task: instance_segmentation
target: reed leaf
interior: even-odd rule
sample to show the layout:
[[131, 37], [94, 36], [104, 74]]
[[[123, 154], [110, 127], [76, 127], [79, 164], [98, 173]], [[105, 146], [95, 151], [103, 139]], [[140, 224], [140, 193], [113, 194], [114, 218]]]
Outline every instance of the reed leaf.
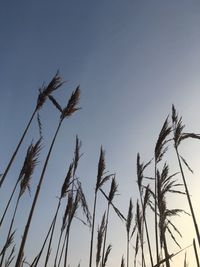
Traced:
[[43, 105], [49, 95], [63, 85], [64, 82], [62, 80], [59, 74], [59, 71], [57, 71], [55, 75], [47, 86], [43, 86], [40, 90], [39, 88], [39, 93], [37, 103], [37, 110], [39, 110]]
[[193, 173], [193, 171], [185, 159], [180, 155], [180, 157], [183, 162], [190, 172]]
[[121, 267], [125, 267], [125, 261], [124, 256], [122, 256], [121, 263], [120, 267], [121, 265]]
[[87, 221], [87, 223], [91, 229], [92, 222], [91, 224], [91, 221], [92, 219], [89, 209], [86, 199], [86, 198], [82, 189], [82, 187], [81, 182], [77, 180], [79, 190], [80, 198], [80, 202], [82, 209]]
[[105, 267], [107, 263], [109, 254], [110, 254], [112, 247], [112, 246], [113, 245], [109, 244], [106, 250], [106, 251], [103, 261], [102, 267]]
[[49, 95], [48, 97], [49, 99], [53, 104], [60, 112], [61, 114], [62, 112], [63, 111], [61, 106], [60, 105], [52, 95]]
[[7, 239], [5, 244], [3, 248], [0, 253], [0, 256], [4, 254], [7, 249], [11, 246], [14, 240], [14, 236], [16, 231], [15, 229], [10, 235], [8, 239]]
[[14, 253], [15, 251], [15, 245], [14, 245], [8, 257], [5, 261], [5, 267], [8, 267], [13, 261], [15, 257]]

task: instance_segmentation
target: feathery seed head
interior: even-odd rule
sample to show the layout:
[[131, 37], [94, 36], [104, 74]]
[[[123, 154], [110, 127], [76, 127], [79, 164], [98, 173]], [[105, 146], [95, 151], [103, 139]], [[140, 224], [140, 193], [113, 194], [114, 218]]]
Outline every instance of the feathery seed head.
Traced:
[[81, 182], [77, 180], [79, 190], [80, 198], [81, 207], [82, 207], [84, 215], [86, 216], [87, 222], [90, 228], [91, 226], [91, 219], [92, 219], [88, 206], [85, 196], [83, 192]]
[[75, 112], [81, 108], [77, 107], [78, 104], [80, 99], [80, 88], [79, 86], [75, 89], [74, 93], [73, 91], [66, 107], [62, 110], [62, 115], [61, 113], [60, 119], [63, 120], [65, 118], [69, 117]]
[[111, 203], [117, 191], [118, 186], [115, 179], [115, 175], [112, 180], [109, 194], [108, 199], [109, 197], [109, 203]]
[[171, 126], [170, 126], [168, 121], [168, 117], [167, 117], [160, 132], [155, 148], [154, 153], [156, 163], [157, 163], [162, 160], [163, 155], [166, 153], [167, 149], [167, 147], [165, 146], [168, 140], [166, 139], [171, 132]]
[[56, 90], [60, 87], [61, 87], [64, 82], [62, 80], [59, 74], [59, 71], [57, 71], [55, 75], [47, 86], [43, 86], [40, 90], [39, 88], [39, 94], [37, 102], [37, 109], [40, 109], [43, 105], [47, 98], [52, 92]]
[[21, 171], [19, 176], [18, 181], [21, 181], [20, 186], [20, 197], [25, 191], [27, 187], [30, 192], [30, 180], [33, 173], [34, 169], [38, 162], [38, 156], [41, 149], [41, 144], [42, 138], [40, 138], [36, 143], [35, 145], [32, 144], [28, 147], [26, 157]]
[[100, 188], [100, 184], [101, 184], [103, 178], [105, 167], [105, 152], [102, 147], [101, 145], [100, 154], [98, 165], [97, 181], [96, 182], [96, 191]]
[[74, 161], [73, 159], [74, 165], [73, 172], [73, 176], [74, 178], [75, 174], [78, 164], [79, 160], [82, 155], [81, 153], [80, 155], [80, 149], [82, 144], [77, 135], [76, 136], [76, 144], [74, 154]]
[[127, 214], [126, 229], [128, 234], [129, 234], [132, 221], [133, 217], [133, 208], [132, 199], [130, 199], [129, 205], [128, 216]]
[[70, 182], [72, 175], [73, 163], [71, 163], [68, 170], [67, 174], [62, 187], [61, 192], [60, 198], [62, 198], [66, 196], [67, 192], [68, 189], [71, 183]]

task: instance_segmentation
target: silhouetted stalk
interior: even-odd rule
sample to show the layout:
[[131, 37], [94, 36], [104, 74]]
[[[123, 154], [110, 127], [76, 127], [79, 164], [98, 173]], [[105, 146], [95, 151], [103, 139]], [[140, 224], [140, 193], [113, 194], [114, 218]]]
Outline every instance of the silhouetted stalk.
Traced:
[[117, 191], [118, 185], [116, 184], [115, 175], [112, 180], [109, 194], [107, 201], [108, 201], [106, 216], [105, 226], [104, 233], [103, 247], [102, 254], [101, 266], [103, 267], [103, 266], [105, 262], [105, 255], [106, 241], [107, 237], [108, 221], [110, 209], [111, 204]]
[[21, 265], [24, 249], [30, 226], [33, 214], [36, 204], [39, 194], [40, 190], [44, 177], [44, 176], [48, 163], [51, 153], [52, 149], [56, 139], [57, 135], [62, 123], [62, 120], [60, 120], [53, 139], [48, 153], [46, 158], [45, 162], [40, 178], [35, 194], [31, 209], [29, 215], [25, 229], [23, 234], [21, 243], [15, 266], [16, 267], [20, 267]]
[[102, 223], [98, 226], [97, 235], [97, 243], [96, 260], [96, 267], [98, 267], [101, 259], [102, 244], [103, 242], [105, 231], [106, 216], [106, 212], [104, 212], [101, 222]]
[[55, 259], [54, 262], [54, 267], [56, 267], [57, 257], [58, 259], [58, 254], [60, 246], [62, 236], [63, 232], [63, 230], [62, 228], [60, 234], [57, 248], [56, 253]]
[[20, 198], [23, 195], [27, 188], [30, 190], [30, 180], [33, 173], [34, 169], [37, 164], [37, 158], [41, 148], [41, 142], [42, 138], [40, 138], [36, 143], [34, 146], [31, 142], [31, 144], [28, 148], [24, 162], [23, 166], [20, 173], [17, 183], [20, 182], [20, 189], [16, 204], [13, 215], [10, 225], [7, 237], [6, 244], [4, 248], [0, 265], [2, 267], [3, 261], [7, 247], [8, 248], [9, 241], [13, 235], [12, 233], [11, 235], [12, 228], [16, 214]]
[[[66, 206], [65, 211], [63, 218], [63, 223], [62, 223], [60, 235], [58, 244], [57, 248], [56, 255], [54, 262], [54, 267], [56, 267], [57, 257], [58, 259], [58, 254], [61, 242], [62, 236], [64, 232], [64, 231], [66, 227], [66, 231], [63, 244], [61, 251], [61, 252], [58, 265], [59, 266], [60, 264], [63, 252], [65, 243], [66, 242], [67, 234], [69, 226], [69, 215], [72, 210], [73, 206], [73, 194], [71, 189], [71, 193], [68, 196], [68, 201]], [[67, 224], [67, 228], [66, 226]]]
[[67, 265], [67, 258], [68, 254], [69, 240], [69, 236], [70, 230], [69, 232], [70, 228], [69, 226], [69, 228], [66, 241], [65, 254], [64, 263], [64, 267], [68, 266]]
[[155, 235], [156, 247], [156, 251], [157, 265], [159, 262], [159, 254], [158, 239], [158, 231], [157, 224], [158, 226], [157, 213], [157, 166], [155, 162], [155, 188], [154, 186], [155, 196], [154, 206], [155, 212], [154, 210], [155, 220]]
[[96, 184], [95, 190], [94, 203], [93, 209], [92, 224], [91, 238], [90, 245], [90, 250], [89, 263], [89, 267], [92, 267], [92, 263], [93, 245], [94, 232], [95, 218], [96, 210], [97, 196], [98, 190], [100, 190], [103, 184], [110, 179], [111, 175], [104, 176], [105, 166], [105, 153], [101, 147], [100, 151], [100, 155], [98, 165], [98, 170]]
[[182, 166], [179, 153], [178, 150], [178, 149], [175, 145], [175, 149], [178, 161], [179, 166], [181, 173], [182, 178], [186, 193], [188, 202], [190, 209], [194, 225], [195, 230], [196, 232], [196, 236], [198, 241], [199, 247], [200, 245], [200, 237], [199, 230], [195, 215], [193, 208], [193, 207], [190, 196], [186, 181]]
[[[10, 225], [6, 240], [6, 243], [8, 243], [8, 239], [9, 240], [13, 225], [15, 217], [19, 202], [20, 196], [19, 196], [16, 203], [12, 219]], [[3, 261], [5, 256], [6, 250], [6, 248], [3, 252], [1, 259], [0, 266], [1, 267], [2, 267]]]
[[145, 228], [147, 239], [148, 246], [150, 259], [151, 265], [152, 267], [154, 266], [153, 264], [153, 260], [151, 248], [150, 240], [149, 236], [148, 227], [147, 225], [145, 212], [143, 203], [142, 198], [140, 193], [140, 200], [142, 208], [144, 221]]
[[143, 238], [142, 234], [140, 238], [141, 245], [142, 259], [142, 266], [146, 267], [145, 259], [144, 252]]
[[108, 203], [107, 209], [106, 220], [105, 227], [104, 240], [103, 244], [102, 257], [102, 265], [101, 263], [102, 267], [103, 267], [103, 265], [105, 254], [105, 250], [106, 244], [107, 234], [108, 222], [110, 207], [110, 203]]
[[50, 253], [52, 240], [53, 238], [54, 231], [56, 223], [57, 217], [61, 202], [61, 198], [60, 197], [58, 204], [54, 218], [54, 221], [52, 229], [49, 243], [47, 252], [45, 262], [45, 267], [47, 266], [48, 261]]
[[129, 267], [129, 237], [127, 233], [127, 267]]
[[127, 267], [129, 267], [129, 252], [130, 236], [130, 230], [133, 217], [133, 213], [132, 209], [133, 209], [132, 199], [130, 199], [129, 208], [126, 222], [126, 226], [127, 238]]
[[189, 166], [185, 160], [181, 157], [178, 150], [178, 146], [180, 145], [181, 141], [185, 139], [190, 138], [200, 139], [200, 135], [199, 135], [192, 133], [183, 133], [183, 130], [185, 126], [182, 122], [182, 117], [179, 118], [175, 108], [173, 104], [172, 106], [172, 119], [174, 138], [173, 137], [174, 142], [174, 146], [176, 153], [180, 170], [187, 197], [188, 202], [190, 209], [193, 221], [199, 246], [200, 246], [200, 237], [198, 225], [196, 220], [195, 215], [193, 208], [192, 203], [187, 185], [181, 162], [181, 158], [182, 159], [184, 163], [191, 172], [191, 170]]
[[[69, 225], [66, 229], [66, 231], [63, 243], [60, 255], [58, 266], [59, 267], [61, 262], [64, 249], [64, 248], [66, 244], [67, 238], [69, 243], [68, 235], [69, 235], [70, 226]], [[68, 248], [67, 246], [66, 248]]]
[[6, 168], [1, 178], [0, 183], [0, 187], [1, 187], [5, 179], [12, 164], [22, 143], [27, 132], [37, 111], [38, 110], [37, 105], [35, 109], [36, 110], [34, 110], [28, 123], [26, 127], [18, 144]]
[[138, 230], [140, 243], [141, 245], [141, 249], [142, 263], [142, 267], [145, 266], [146, 266], [145, 261], [144, 253], [143, 238], [143, 217], [141, 212], [140, 211], [139, 201], [137, 201], [136, 219], [136, 223]]
[[[71, 225], [72, 220], [74, 215], [73, 210], [71, 214], [68, 218], [68, 224], [67, 224], [65, 237], [64, 239], [62, 248], [59, 261], [58, 267], [60, 266], [61, 261], [64, 249], [65, 246], [65, 251], [64, 266], [65, 267], [67, 266], [67, 260], [68, 250], [69, 240], [69, 236]], [[75, 210], [74, 211], [75, 213]]]
[[92, 262], [93, 246], [94, 230], [95, 219], [96, 211], [97, 194], [97, 193], [96, 189], [95, 191], [95, 195], [94, 202], [93, 210], [92, 223], [91, 239], [90, 244], [90, 256], [89, 263], [89, 267], [92, 267]]
[[158, 234], [158, 229], [157, 208], [157, 169], [157, 165], [162, 159], [167, 150], [166, 144], [168, 140], [167, 139], [168, 136], [171, 132], [171, 126], [169, 126], [168, 119], [168, 117], [167, 117], [163, 125], [158, 137], [154, 151], [155, 163], [154, 169], [155, 179], [155, 188], [154, 186], [155, 193], [154, 191], [155, 197], [154, 207], [155, 217], [155, 230], [156, 248], [157, 264], [159, 263], [159, 259]]
[[64, 248], [66, 241], [67, 241], [66, 247], [65, 250], [64, 267], [68, 266], [67, 265], [67, 257], [68, 251], [69, 235], [72, 221], [75, 215], [76, 211], [77, 210], [81, 195], [80, 194], [80, 188], [78, 188], [76, 192], [76, 196], [74, 200], [72, 195], [71, 193], [71, 197], [69, 194], [69, 198], [68, 201], [71, 200], [71, 204], [73, 205], [69, 205], [68, 214], [68, 221], [66, 229], [65, 239], [64, 240], [62, 249], [59, 262], [59, 266], [61, 261]]
[[166, 267], [170, 267], [170, 259], [167, 246], [166, 238], [165, 233], [163, 237], [164, 241], [163, 239], [164, 245], [164, 250], [166, 262]]
[[197, 266], [198, 267], [200, 267], [199, 259], [197, 250], [196, 246], [195, 239], [193, 239], [193, 246], [196, 260]]
[[58, 266], [59, 267], [61, 262], [64, 249], [65, 243], [66, 243], [67, 235], [69, 233], [66, 232], [63, 243], [60, 255], [59, 259]]
[[144, 221], [145, 228], [147, 239], [148, 246], [150, 259], [151, 265], [152, 267], [154, 266], [153, 264], [153, 260], [151, 248], [150, 240], [149, 236], [148, 227], [147, 225], [145, 211], [144, 206], [142, 198], [142, 195], [140, 191], [140, 200], [142, 208], [142, 212]]
[[48, 238], [52, 229], [53, 225], [54, 225], [55, 217], [54, 217], [52, 222], [50, 226], [47, 234], [44, 241], [41, 249], [37, 256], [35, 258], [33, 262], [31, 263], [30, 267], [36, 267], [38, 263], [43, 251], [46, 244]]
[[7, 211], [12, 199], [17, 187], [18, 183], [21, 182], [20, 186], [19, 199], [28, 187], [29, 191], [30, 189], [30, 180], [33, 173], [34, 169], [37, 164], [37, 157], [41, 149], [41, 145], [42, 137], [40, 137], [38, 141], [34, 145], [31, 143], [28, 148], [24, 162], [18, 178], [13, 190], [7, 204], [3, 215], [1, 220], [0, 225], [1, 225], [5, 217]]
[[8, 209], [12, 200], [14, 194], [16, 190], [17, 186], [19, 182], [19, 180], [17, 180], [17, 181], [12, 192], [10, 197], [8, 201], [3, 214], [0, 222], [0, 228], [3, 222]]
[[[143, 232], [144, 230], [144, 213], [143, 211], [140, 215], [139, 206], [139, 202], [137, 202], [138, 212], [139, 213], [138, 216], [138, 228], [140, 240], [141, 247], [142, 257], [142, 267], [147, 265], [145, 263], [144, 250], [143, 240], [144, 236]], [[141, 202], [142, 204], [142, 199]], [[140, 223], [139, 221], [140, 219]]]
[[[23, 234], [21, 243], [15, 266], [16, 267], [21, 267], [22, 257], [23, 257], [24, 249], [29, 230], [33, 214], [36, 204], [39, 194], [44, 177], [45, 172], [48, 164], [51, 153], [53, 147], [58, 133], [62, 123], [64, 119], [69, 117], [75, 112], [80, 109], [76, 107], [79, 101], [80, 93], [79, 85], [71, 96], [66, 107], [63, 109], [61, 114], [59, 123], [54, 136], [48, 153], [43, 167], [42, 171], [37, 188], [35, 194], [31, 209], [29, 215], [27, 223]], [[57, 105], [59, 104], [56, 101]]]
[[[66, 195], [70, 186], [70, 185], [74, 183], [74, 178], [72, 182], [71, 181], [72, 173], [74, 164], [70, 164], [66, 177], [62, 186], [61, 191], [57, 208], [55, 214], [54, 218], [54, 222], [51, 233], [49, 244], [46, 256], [45, 265], [45, 267], [47, 266], [48, 261], [50, 253], [51, 245], [53, 237], [55, 226], [57, 218], [57, 217], [61, 203], [62, 197], [63, 199]], [[72, 189], [71, 192], [73, 191]]]
[[59, 73], [58, 71], [50, 82], [45, 88], [43, 85], [43, 88], [39, 90], [39, 93], [36, 106], [26, 127], [18, 144], [7, 166], [0, 180], [0, 187], [1, 187], [13, 162], [20, 147], [28, 130], [37, 111], [38, 111], [41, 109], [47, 98], [51, 93], [59, 88], [63, 83], [61, 80], [61, 76], [60, 78]]

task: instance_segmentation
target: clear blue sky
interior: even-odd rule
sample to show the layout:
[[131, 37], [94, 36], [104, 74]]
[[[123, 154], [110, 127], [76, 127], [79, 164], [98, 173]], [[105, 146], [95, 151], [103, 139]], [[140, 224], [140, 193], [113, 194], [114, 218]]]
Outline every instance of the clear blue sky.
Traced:
[[[0, 77], [1, 92], [0, 105], [0, 117], [1, 145], [0, 168], [2, 172], [36, 103], [38, 89], [44, 82], [48, 82], [59, 68], [63, 79], [69, 81], [54, 96], [64, 107], [73, 89], [80, 83], [81, 97], [80, 105], [82, 109], [69, 120], [65, 122], [59, 135], [47, 173], [43, 188], [35, 224], [39, 222], [39, 216], [43, 216], [41, 229], [45, 229], [45, 219], [51, 217], [56, 197], [73, 154], [75, 135], [78, 134], [83, 143], [82, 150], [84, 154], [80, 164], [79, 173], [91, 208], [93, 197], [93, 190], [95, 183], [100, 145], [102, 144], [106, 151], [107, 168], [111, 173], [116, 171], [120, 194], [118, 201], [125, 214], [128, 208], [127, 204], [130, 197], [136, 198], [136, 175], [135, 170], [136, 152], [140, 152], [145, 161], [151, 158], [159, 130], [173, 103], [184, 117], [187, 125], [193, 130], [199, 131], [200, 127], [198, 121], [200, 110], [199, 102], [200, 96], [200, 45], [200, 2], [196, 0], [141, 1], [137, 0], [104, 0], [100, 1], [78, 0], [8, 1], [2, 0], [0, 12], [0, 64], [1, 68]], [[46, 152], [58, 120], [58, 113], [50, 104], [46, 104], [41, 113], [45, 142], [44, 152]], [[22, 164], [25, 151], [32, 138], [38, 138], [36, 123], [32, 128], [18, 157], [20, 165]], [[81, 258], [83, 266], [87, 266], [87, 257], [89, 249], [85, 245], [80, 248], [80, 257], [74, 257], [71, 250], [72, 264], [77, 264]], [[125, 249], [115, 248], [113, 243], [113, 258], [110, 262], [110, 266], [119, 265], [119, 260]], [[16, 163], [9, 175], [8, 191], [20, 168]], [[88, 244], [88, 232], [81, 227], [82, 233], [71, 240], [73, 246], [81, 234]], [[29, 208], [28, 194], [22, 208], [25, 214]], [[125, 229], [120, 224], [112, 234], [115, 239], [115, 232], [125, 233]], [[195, 167], [197, 163], [197, 152], [194, 146], [193, 157]], [[46, 154], [42, 153], [41, 162]], [[33, 180], [33, 192], [36, 184]], [[37, 227], [33, 224], [34, 232]]]

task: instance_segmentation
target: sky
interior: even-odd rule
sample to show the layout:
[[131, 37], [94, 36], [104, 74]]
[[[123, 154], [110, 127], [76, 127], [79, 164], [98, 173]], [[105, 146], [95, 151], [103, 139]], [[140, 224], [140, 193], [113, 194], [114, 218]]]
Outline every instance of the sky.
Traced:
[[[56, 205], [56, 199], [73, 155], [76, 133], [82, 142], [82, 156], [78, 171], [91, 211], [93, 200], [100, 146], [105, 149], [106, 169], [110, 173], [116, 173], [116, 178], [119, 185], [119, 194], [116, 201], [123, 213], [127, 214], [129, 199], [136, 201], [138, 195], [136, 181], [136, 156], [138, 151], [145, 162], [152, 157], [155, 144], [161, 127], [173, 104], [182, 115], [188, 131], [200, 132], [199, 118], [200, 80], [199, 72], [200, 66], [200, 2], [196, 0], [141, 1], [137, 0], [111, 0], [107, 1], [77, 0], [8, 1], [2, 0], [0, 12], [0, 64], [1, 68], [0, 81], [1, 87], [0, 110], [1, 151], [0, 162], [0, 173], [4, 170], [8, 161], [35, 106], [39, 89], [43, 83], [47, 84], [58, 69], [65, 83], [54, 95], [61, 106], [65, 106], [73, 90], [79, 85], [81, 90], [80, 107], [83, 108], [62, 124], [46, 174], [31, 230], [26, 252], [29, 258], [37, 252], [43, 236]], [[39, 163], [32, 180], [32, 194], [24, 196], [25, 201], [20, 205], [22, 216], [18, 215], [16, 219], [18, 239], [22, 232], [25, 222], [24, 217], [28, 214], [39, 174], [60, 116], [51, 103], [46, 103], [40, 114], [43, 127], [44, 141]], [[90, 231], [77, 221], [73, 227], [69, 257], [71, 266], [77, 266], [80, 260], [83, 267], [88, 265], [89, 241]], [[4, 205], [22, 165], [27, 147], [32, 140], [37, 140], [38, 136], [37, 122], [35, 120], [9, 174], [5, 186], [1, 191], [1, 210]], [[108, 266], [119, 266], [121, 257], [125, 252], [125, 228], [113, 212], [110, 228], [110, 238], [113, 248]], [[195, 171], [191, 178], [190, 188], [194, 204], [197, 206], [200, 168], [198, 164], [200, 146], [196, 140], [183, 145], [182, 150]], [[190, 218], [184, 216], [176, 220], [178, 225], [184, 229], [185, 237], [181, 243], [183, 247], [191, 244], [193, 229]], [[170, 198], [168, 203], [175, 203], [189, 211], [187, 204], [182, 197]], [[105, 208], [103, 198], [99, 197], [98, 218], [100, 218]], [[171, 148], [169, 159], [173, 170], [178, 170]], [[172, 263], [183, 264], [184, 253]], [[193, 253], [188, 250], [188, 260], [194, 265]], [[200, 222], [200, 213], [197, 214]], [[100, 223], [98, 219], [96, 227]]]

